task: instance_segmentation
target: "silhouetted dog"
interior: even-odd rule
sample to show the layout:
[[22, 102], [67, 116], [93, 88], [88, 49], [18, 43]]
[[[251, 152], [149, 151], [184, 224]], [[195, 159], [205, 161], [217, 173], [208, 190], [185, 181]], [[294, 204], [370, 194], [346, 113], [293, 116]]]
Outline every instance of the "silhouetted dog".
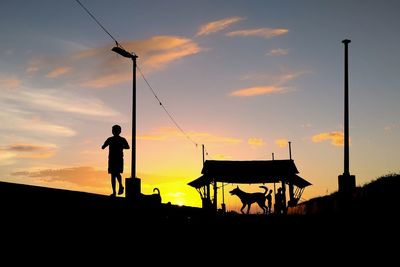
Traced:
[[237, 195], [240, 199], [243, 205], [240, 212], [244, 213], [243, 209], [247, 206], [248, 206], [247, 210], [247, 214], [248, 214], [252, 203], [257, 203], [263, 211], [264, 215], [266, 213], [268, 209], [266, 205], [265, 204], [266, 199], [266, 195], [268, 191], [268, 188], [264, 186], [260, 186], [260, 188], [264, 188], [265, 192], [264, 193], [260, 192], [252, 193], [248, 193], [243, 191], [237, 186], [238, 187], [230, 191], [231, 196], [232, 195]]
[[158, 192], [150, 195], [141, 194], [141, 198], [140, 201], [143, 205], [150, 206], [156, 206], [161, 205], [161, 198], [160, 191], [158, 188], [154, 188], [153, 191], [153, 192], [157, 192], [156, 191]]

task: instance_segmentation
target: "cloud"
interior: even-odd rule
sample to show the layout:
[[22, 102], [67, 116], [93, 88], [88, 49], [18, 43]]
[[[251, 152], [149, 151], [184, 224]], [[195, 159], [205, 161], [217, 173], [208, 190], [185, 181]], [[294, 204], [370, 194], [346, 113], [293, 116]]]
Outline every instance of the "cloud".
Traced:
[[279, 48], [277, 49], [273, 49], [266, 53], [266, 55], [271, 56], [279, 56], [288, 55], [289, 51], [288, 49], [283, 49]]
[[301, 127], [304, 128], [311, 128], [312, 126], [312, 124], [310, 123], [304, 123], [306, 124], [301, 124]]
[[213, 154], [212, 156], [214, 160], [229, 160], [233, 158], [231, 155], [221, 154]]
[[261, 146], [265, 146], [266, 144], [262, 138], [249, 138], [248, 140], [248, 144], [252, 146], [253, 147]]
[[135, 43], [138, 49], [143, 51], [143, 58], [146, 58], [144, 64], [146, 69], [155, 70], [163, 68], [168, 64], [179, 59], [192, 55], [199, 53], [201, 49], [198, 44], [187, 38], [180, 37], [176, 36], [155, 36], [148, 40], [143, 41], [140, 43]]
[[80, 84], [81, 87], [98, 89], [99, 88], [104, 88], [119, 84], [125, 82], [131, 81], [132, 79], [132, 73], [130, 72], [126, 72], [122, 73], [117, 73], [107, 74], [103, 76], [95, 78], [94, 79], [85, 81]]
[[246, 18], [238, 17], [230, 17], [223, 19], [219, 20], [210, 22], [200, 26], [200, 27], [196, 35], [197, 36], [203, 36], [222, 31], [223, 30], [245, 19]]
[[57, 147], [56, 145], [50, 144], [45, 145], [29, 144], [11, 144], [13, 145], [4, 146], [0, 146], [0, 151], [5, 151], [12, 152], [14, 158], [48, 158], [53, 156]]
[[21, 81], [15, 77], [4, 77], [0, 76], [0, 90], [6, 90], [15, 89], [21, 86]]
[[55, 78], [59, 76], [64, 75], [68, 73], [73, 69], [69, 67], [58, 67], [48, 73], [46, 76], [48, 78]]
[[304, 74], [312, 73], [306, 70], [292, 71], [285, 68], [281, 68], [280, 72], [275, 74], [268, 74], [252, 73], [244, 75], [240, 78], [243, 81], [249, 81], [267, 84], [253, 87], [245, 88], [241, 89], [231, 92], [230, 96], [246, 97], [267, 94], [282, 93], [286, 93], [297, 90], [292, 86], [288, 86], [286, 84]]
[[288, 29], [280, 28], [274, 28], [276, 29], [270, 28], [258, 28], [254, 29], [250, 29], [234, 31], [228, 33], [225, 35], [232, 37], [236, 37], [238, 36], [243, 37], [252, 36], [266, 38], [266, 39], [271, 38], [277, 36], [283, 35], [289, 32], [289, 30]]
[[[86, 49], [82, 49], [67, 56], [49, 57], [36, 57], [30, 61], [26, 71], [31, 76], [44, 76], [50, 78], [59, 78], [58, 83], [75, 84], [85, 88], [94, 89], [105, 88], [127, 82], [131, 82], [132, 78], [132, 63], [128, 60], [111, 51], [113, 44], [96, 48]], [[202, 51], [201, 47], [191, 39], [179, 36], [173, 36], [161, 35], [142, 40], [132, 40], [120, 43], [128, 52], [133, 51], [139, 56], [138, 63], [143, 72], [148, 73], [163, 69], [172, 63], [191, 55], [194, 55]], [[68, 75], [68, 80], [64, 76]]]
[[4, 166], [11, 165], [15, 163], [16, 154], [15, 152], [11, 152], [3, 150], [0, 149], [0, 166]]
[[275, 143], [278, 147], [283, 148], [287, 146], [288, 144], [288, 140], [283, 138], [275, 140]]
[[252, 81], [263, 82], [271, 85], [280, 86], [285, 84], [298, 78], [303, 75], [312, 73], [311, 71], [307, 70], [299, 70], [295, 71], [288, 69], [284, 67], [281, 67], [279, 72], [277, 73], [268, 74], [262, 73], [252, 73], [243, 75], [240, 79], [245, 81], [247, 80]]
[[69, 113], [80, 115], [103, 117], [108, 117], [119, 116], [120, 114], [105, 105], [101, 100], [91, 97], [84, 97], [80, 95], [76, 95], [65, 90], [63, 91], [59, 91], [51, 89], [35, 89], [35, 90], [24, 88], [25, 89], [12, 94], [3, 94], [3, 100], [12, 100], [15, 102], [19, 103], [19, 106], [24, 106], [26, 110], [31, 109], [45, 111], [53, 111]]
[[45, 146], [34, 145], [30, 144], [15, 144], [4, 147], [0, 147], [0, 150], [4, 150], [22, 152], [31, 152], [38, 151], [42, 150], [46, 148]]
[[393, 123], [389, 125], [384, 127], [384, 129], [386, 132], [390, 132], [395, 130], [399, 128], [400, 128], [400, 123]]
[[279, 93], [283, 93], [287, 92], [287, 88], [274, 86], [257, 86], [259, 87], [255, 87], [245, 88], [234, 91], [230, 94], [231, 96], [240, 97], [246, 97], [259, 95], [272, 94]]
[[[134, 51], [139, 56], [138, 63], [143, 71], [148, 73], [162, 69], [166, 67], [173, 62], [191, 55], [195, 55], [202, 50], [199, 45], [190, 39], [178, 36], [155, 36], [148, 39], [136, 41], [131, 41], [123, 42], [122, 45], [127, 51]], [[103, 48], [94, 49], [77, 53], [72, 57], [80, 61], [84, 59], [96, 61], [98, 57], [101, 58], [102, 62], [92, 62], [93, 66], [91, 75], [86, 75], [85, 79], [81, 79], [80, 85], [89, 88], [104, 88], [126, 82], [132, 81], [132, 73], [130, 68], [120, 62], [127, 62], [126, 60], [111, 52], [109, 47]], [[88, 76], [92, 76], [94, 78], [87, 79]], [[101, 53], [102, 57], [99, 57]]]
[[[167, 141], [180, 139], [187, 138], [182, 132], [175, 128], [169, 127], [162, 127], [157, 129], [152, 130], [149, 134], [140, 135], [136, 138], [139, 140], [150, 141]], [[197, 141], [200, 143], [220, 143], [237, 144], [242, 142], [242, 140], [238, 138], [222, 136], [209, 133], [201, 132], [197, 132], [191, 131], [187, 132], [188, 136], [192, 139]]]
[[343, 132], [334, 131], [332, 132], [328, 132], [322, 133], [312, 136], [312, 140], [314, 143], [318, 143], [324, 141], [329, 141], [330, 139], [331, 144], [335, 146], [343, 146], [344, 142], [344, 136]]
[[12, 134], [17, 134], [20, 136], [28, 136], [34, 133], [34, 134], [42, 136], [59, 136], [68, 137], [76, 135], [76, 132], [72, 129], [68, 127], [56, 124], [50, 122], [44, 121], [38, 116], [31, 112], [25, 111], [21, 111], [17, 109], [13, 108], [5, 108], [3, 107], [0, 113], [0, 121], [2, 122], [0, 125], [0, 130], [5, 131], [12, 132]]

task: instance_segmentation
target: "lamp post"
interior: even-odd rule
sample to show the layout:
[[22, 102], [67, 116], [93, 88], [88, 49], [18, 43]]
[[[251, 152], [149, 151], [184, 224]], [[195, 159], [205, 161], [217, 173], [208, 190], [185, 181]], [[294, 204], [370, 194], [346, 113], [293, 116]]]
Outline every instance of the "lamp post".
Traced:
[[131, 59], [133, 64], [133, 70], [132, 68], [133, 73], [132, 92], [132, 130], [131, 137], [132, 141], [131, 150], [131, 178], [126, 178], [125, 182], [126, 192], [126, 198], [135, 199], [139, 197], [141, 190], [140, 179], [136, 177], [136, 61], [138, 57], [136, 54], [128, 52], [122, 48], [118, 44], [110, 50], [124, 57]]

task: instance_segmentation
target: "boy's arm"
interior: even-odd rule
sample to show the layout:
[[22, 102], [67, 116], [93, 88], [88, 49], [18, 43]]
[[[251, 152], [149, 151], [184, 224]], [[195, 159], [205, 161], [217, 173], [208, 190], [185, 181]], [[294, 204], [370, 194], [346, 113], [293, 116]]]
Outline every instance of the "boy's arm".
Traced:
[[109, 140], [108, 138], [102, 146], [102, 149], [105, 149], [109, 144]]
[[123, 146], [124, 149], [130, 149], [130, 147], [126, 139], [124, 139]]

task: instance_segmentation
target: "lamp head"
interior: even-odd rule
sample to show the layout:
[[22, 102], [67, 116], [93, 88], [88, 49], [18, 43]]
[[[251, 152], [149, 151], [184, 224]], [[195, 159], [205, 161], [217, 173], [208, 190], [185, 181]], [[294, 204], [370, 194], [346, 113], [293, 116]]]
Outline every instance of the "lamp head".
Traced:
[[134, 59], [138, 57], [135, 54], [127, 52], [127, 51], [122, 48], [118, 46], [116, 46], [111, 49], [111, 50], [116, 53], [124, 57]]

